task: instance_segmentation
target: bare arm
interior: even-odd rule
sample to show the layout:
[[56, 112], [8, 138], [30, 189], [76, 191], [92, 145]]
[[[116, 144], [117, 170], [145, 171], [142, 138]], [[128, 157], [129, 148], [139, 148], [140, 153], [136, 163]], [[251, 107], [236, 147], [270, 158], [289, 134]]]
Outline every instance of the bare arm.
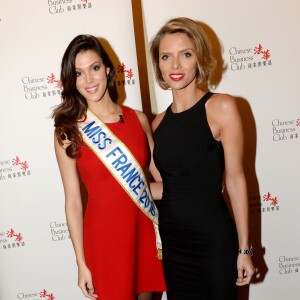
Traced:
[[[249, 249], [248, 214], [248, 202], [246, 182], [243, 167], [243, 132], [241, 119], [234, 98], [228, 95], [219, 94], [214, 96], [215, 98], [208, 106], [209, 115], [215, 137], [221, 141], [224, 149], [225, 163], [225, 182], [232, 208], [238, 235], [239, 244], [239, 248], [244, 249]], [[253, 274], [253, 267], [250, 255], [240, 254], [238, 257], [237, 268], [238, 266], [238, 276], [237, 285], [244, 285], [249, 283]]]
[[64, 147], [60, 146], [55, 135], [54, 139], [56, 156], [62, 179], [65, 196], [65, 209], [68, 226], [76, 257], [76, 261], [78, 266], [78, 284], [85, 296], [91, 299], [97, 299], [97, 295], [93, 294], [93, 287], [91, 275], [86, 265], [83, 246], [83, 208], [81, 199], [79, 178], [76, 166], [76, 160], [67, 156]]

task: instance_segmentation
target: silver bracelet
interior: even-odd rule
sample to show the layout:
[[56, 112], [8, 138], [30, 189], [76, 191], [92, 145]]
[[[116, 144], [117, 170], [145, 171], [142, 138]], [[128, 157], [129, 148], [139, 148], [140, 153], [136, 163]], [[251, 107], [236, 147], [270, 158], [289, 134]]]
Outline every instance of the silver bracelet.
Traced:
[[238, 252], [240, 254], [244, 254], [252, 256], [253, 254], [253, 247], [248, 248], [250, 249], [239, 249]]

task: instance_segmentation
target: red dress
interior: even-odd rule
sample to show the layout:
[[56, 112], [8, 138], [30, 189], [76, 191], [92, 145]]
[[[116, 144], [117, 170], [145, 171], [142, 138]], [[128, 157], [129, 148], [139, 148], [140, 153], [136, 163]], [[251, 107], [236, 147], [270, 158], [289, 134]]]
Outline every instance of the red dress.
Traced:
[[[166, 291], [161, 261], [157, 257], [157, 253], [153, 223], [136, 205], [93, 152], [84, 144], [81, 150], [81, 156], [77, 161], [77, 166], [88, 193], [88, 202], [84, 219], [84, 247], [86, 262], [92, 274], [92, 278], [96, 293], [101, 300], [134, 300], [138, 294], [150, 291]], [[122, 106], [124, 122], [106, 124], [115, 135], [126, 144], [141, 166], [145, 168], [149, 162], [149, 152], [147, 138], [136, 114], [132, 109]]]

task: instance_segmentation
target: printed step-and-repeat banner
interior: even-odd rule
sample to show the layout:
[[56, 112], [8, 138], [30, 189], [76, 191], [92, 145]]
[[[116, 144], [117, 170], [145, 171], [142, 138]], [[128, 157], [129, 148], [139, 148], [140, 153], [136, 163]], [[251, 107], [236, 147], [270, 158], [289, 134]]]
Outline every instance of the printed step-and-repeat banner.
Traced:
[[[300, 296], [300, 275], [299, 202], [300, 187], [298, 174], [300, 165], [299, 153], [300, 131], [300, 101], [298, 88], [300, 75], [300, 62], [298, 55], [300, 48], [299, 32], [300, 22], [300, 1], [290, 0], [283, 2], [270, 0], [245, 2], [236, 0], [218, 1], [189, 0], [185, 1], [157, 0], [142, 0], [145, 25], [146, 44], [148, 43], [164, 23], [172, 17], [188, 17], [194, 19], [202, 26], [212, 42], [214, 55], [218, 63], [216, 73], [213, 79], [214, 91], [233, 95], [236, 99], [242, 115], [245, 134], [245, 164], [248, 186], [251, 226], [251, 238], [255, 253], [253, 260], [257, 269], [257, 273], [249, 289], [240, 289], [240, 299], [259, 300], [297, 300]], [[162, 112], [172, 101], [171, 91], [164, 91], [155, 82], [148, 53], [152, 107], [155, 114]]]
[[[101, 38], [112, 59], [117, 70], [117, 82], [121, 102], [136, 109], [142, 110], [132, 13], [132, 2], [128, 0], [95, 1], [91, 0], [60, 0], [38, 1], [0, 1], [0, 26], [1, 48], [0, 65], [1, 99], [0, 196], [0, 300], [75, 299], [85, 299], [77, 286], [77, 268], [64, 214], [64, 195], [53, 146], [53, 121], [50, 116], [54, 107], [60, 103], [61, 83], [59, 78], [61, 58], [69, 42], [78, 34], [87, 33]], [[299, 280], [300, 264], [299, 220], [298, 213], [300, 206], [298, 198], [300, 188], [297, 173], [299, 166], [300, 115], [299, 94], [297, 90], [300, 68], [297, 56], [300, 49], [298, 30], [300, 23], [300, 4], [297, 0], [279, 1], [252, 1], [246, 4], [236, 0], [216, 1], [189, 0], [183, 2], [148, 0], [142, 2], [145, 23], [146, 51], [151, 38], [165, 21], [173, 17], [183, 16], [195, 19], [203, 26], [213, 43], [215, 56], [218, 62], [217, 72], [214, 77], [215, 91], [229, 93], [236, 97], [244, 122], [246, 147], [245, 162], [248, 184], [252, 241], [257, 255], [253, 258], [258, 271], [250, 288], [241, 290], [241, 300], [298, 299], [300, 292]], [[150, 91], [153, 113], [162, 112], [171, 102], [170, 91], [162, 91], [156, 84], [151, 74], [151, 65], [148, 61]]]
[[53, 139], [53, 121], [50, 116], [54, 107], [60, 103], [61, 84], [60, 79], [60, 65], [63, 54], [70, 41], [79, 34], [91, 34], [101, 39], [110, 55], [117, 71], [117, 83], [121, 102], [131, 107], [142, 110], [135, 45], [131, 1], [127, 0], [96, 1], [92, 0], [56, 0], [42, 1], [29, 0], [25, 1], [0, 1], [0, 34], [1, 40], [0, 71], [1, 93], [0, 105], [2, 117], [0, 121], [1, 131], [0, 166], [0, 300], [74, 299], [85, 299], [77, 285], [77, 269], [73, 250], [66, 223], [64, 211], [64, 195], [60, 176], [54, 152]]

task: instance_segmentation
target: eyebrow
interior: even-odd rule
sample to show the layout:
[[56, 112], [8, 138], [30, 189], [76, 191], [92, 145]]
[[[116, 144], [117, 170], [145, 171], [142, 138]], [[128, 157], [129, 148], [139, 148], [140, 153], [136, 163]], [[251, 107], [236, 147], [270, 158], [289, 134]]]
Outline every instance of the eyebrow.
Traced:
[[[191, 48], [187, 48], [180, 50], [179, 53], [182, 53], [188, 51], [196, 52]], [[160, 52], [159, 55], [164, 54], [170, 54], [170, 52]]]
[[[95, 62], [88, 66], [88, 68], [94, 66], [96, 64], [100, 64], [100, 65], [104, 63], [100, 61], [95, 61]], [[78, 68], [80, 71], [81, 68], [75, 66], [76, 71]]]

